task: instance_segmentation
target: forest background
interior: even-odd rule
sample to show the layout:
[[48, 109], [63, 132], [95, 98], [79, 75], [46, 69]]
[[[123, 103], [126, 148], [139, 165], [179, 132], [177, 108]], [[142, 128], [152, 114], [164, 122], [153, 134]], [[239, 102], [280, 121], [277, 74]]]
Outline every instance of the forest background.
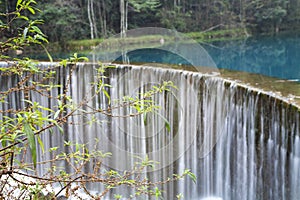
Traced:
[[[126, 30], [141, 27], [160, 27], [174, 29], [181, 32], [188, 33], [193, 37], [197, 37], [196, 33], [203, 32], [210, 30], [218, 31], [227, 30], [231, 31], [228, 36], [236, 36], [242, 34], [246, 35], [269, 34], [274, 34], [285, 31], [285, 32], [296, 31], [300, 29], [300, 0], [45, 0], [41, 1], [37, 1], [37, 6], [42, 12], [36, 14], [35, 18], [44, 20], [44, 24], [40, 26], [42, 30], [47, 36], [50, 43], [55, 43], [67, 50], [69, 41], [103, 38], [106, 38]], [[17, 0], [0, 0], [0, 11], [10, 12], [14, 10]], [[0, 38], [8, 38], [17, 33], [17, 27], [11, 27], [5, 32], [0, 33]], [[11, 19], [0, 17], [0, 22], [6, 20], [6, 22]]]

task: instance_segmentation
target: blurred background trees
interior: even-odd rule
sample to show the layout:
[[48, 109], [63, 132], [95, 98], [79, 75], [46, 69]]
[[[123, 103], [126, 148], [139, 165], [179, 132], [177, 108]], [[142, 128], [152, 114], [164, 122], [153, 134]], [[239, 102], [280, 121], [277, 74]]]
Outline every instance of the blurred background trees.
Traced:
[[[51, 42], [60, 41], [63, 45], [65, 41], [70, 40], [87, 39], [104, 38], [117, 33], [121, 33], [121, 29], [131, 29], [141, 27], [158, 27], [173, 28], [181, 32], [194, 32], [207, 30], [213, 27], [227, 29], [241, 28], [252, 34], [269, 33], [274, 33], [284, 31], [294, 30], [300, 27], [300, 0], [150, 0], [122, 0], [118, 1], [114, 0], [71, 0], [67, 1], [59, 0], [46, 0], [38, 2], [38, 8], [43, 11], [36, 17], [41, 18], [46, 22], [41, 28], [48, 36]], [[17, 0], [0, 0], [0, 7], [1, 11], [12, 11]], [[13, 27], [5, 34], [14, 34]], [[1, 20], [10, 21], [2, 17]]]

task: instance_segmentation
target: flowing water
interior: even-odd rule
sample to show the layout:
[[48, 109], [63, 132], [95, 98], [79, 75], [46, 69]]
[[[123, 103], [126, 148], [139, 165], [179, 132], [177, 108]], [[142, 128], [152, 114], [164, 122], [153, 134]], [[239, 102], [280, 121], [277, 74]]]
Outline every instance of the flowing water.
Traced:
[[[151, 181], [157, 181], [189, 169], [198, 176], [196, 184], [189, 178], [173, 183], [169, 183], [162, 188], [164, 199], [176, 199], [177, 194], [182, 193], [185, 199], [203, 199], [213, 197], [225, 200], [256, 199], [297, 199], [300, 195], [300, 128], [299, 109], [278, 98], [257, 90], [240, 85], [233, 81], [226, 80], [221, 77], [186, 71], [148, 67], [118, 66], [117, 69], [108, 69], [106, 81], [113, 86], [109, 91], [111, 102], [126, 95], [135, 96], [164, 81], [172, 81], [177, 88], [154, 96], [155, 101], [160, 106], [160, 110], [146, 116], [112, 118], [98, 114], [94, 115], [99, 122], [92, 125], [85, 123], [91, 119], [80, 116], [75, 116], [69, 121], [74, 121], [75, 125], [64, 125], [64, 135], [57, 132], [55, 136], [49, 133], [42, 134], [46, 149], [56, 146], [63, 148], [63, 140], [84, 143], [91, 149], [96, 148], [113, 154], [112, 159], [105, 159], [103, 164], [116, 170], [128, 170], [132, 168], [139, 157], [147, 156], [151, 159], [159, 162], [154, 170], [150, 168], [144, 173]], [[77, 66], [73, 72], [69, 94], [77, 103], [87, 97], [92, 97], [95, 91], [91, 90], [89, 83], [95, 80], [97, 66], [82, 64]], [[105, 95], [98, 95], [84, 107], [89, 112], [91, 106], [96, 109], [103, 109], [108, 107], [109, 103]], [[16, 96], [11, 98], [8, 104], [1, 104], [1, 109], [17, 106], [18, 102], [23, 96]], [[132, 112], [131, 108], [121, 107], [114, 110], [111, 114], [126, 116]], [[68, 68], [61, 68], [57, 76], [57, 83], [64, 83], [66, 76], [69, 72]], [[43, 105], [53, 108], [57, 103], [47, 101], [43, 98], [33, 97], [33, 101], [38, 101]], [[100, 192], [104, 188], [99, 184], [90, 184], [89, 189]], [[13, 80], [0, 80], [2, 89], [9, 87]], [[121, 188], [113, 191], [115, 193], [122, 193], [128, 196], [131, 191]], [[50, 155], [40, 153], [40, 159], [50, 158]], [[39, 169], [39, 173], [43, 174], [48, 166], [44, 166]], [[57, 95], [63, 91], [57, 88], [51, 95]], [[69, 169], [64, 163], [57, 163], [62, 167]], [[112, 200], [113, 194], [108, 194], [107, 198]], [[92, 169], [92, 164], [85, 171]]]

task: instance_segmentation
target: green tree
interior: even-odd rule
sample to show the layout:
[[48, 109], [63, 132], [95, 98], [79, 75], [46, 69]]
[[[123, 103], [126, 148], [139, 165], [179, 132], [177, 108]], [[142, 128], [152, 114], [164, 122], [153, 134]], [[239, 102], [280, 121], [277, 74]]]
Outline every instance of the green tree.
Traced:
[[268, 1], [264, 0], [257, 0], [255, 1], [251, 1], [251, 3], [248, 8], [249, 12], [249, 17], [252, 16], [252, 22], [250, 19], [249, 22], [250, 24], [254, 25], [257, 31], [260, 32], [264, 32], [268, 31], [275, 32], [279, 32], [280, 26], [287, 14], [287, 9], [288, 1], [284, 0], [277, 0], [273, 1], [269, 0]]
[[163, 26], [164, 27], [171, 29], [175, 29], [182, 32], [186, 32], [188, 31], [188, 27], [187, 26], [191, 16], [191, 13], [184, 13], [180, 12], [181, 8], [182, 7], [176, 6], [174, 9], [170, 10], [160, 10], [160, 12], [158, 12], [157, 16], [161, 19], [160, 22]]
[[155, 10], [161, 5], [159, 1], [157, 0], [120, 0], [120, 30], [121, 36], [125, 36], [124, 35], [128, 28], [128, 7], [130, 6], [132, 7], [132, 11], [138, 13], [142, 12], [153, 11]]
[[43, 4], [39, 5], [39, 9], [43, 11], [38, 13], [37, 17], [42, 20], [47, 22], [41, 25], [41, 29], [46, 33], [50, 41], [54, 42], [58, 41], [61, 47], [64, 49], [66, 48], [66, 41], [73, 39], [82, 39], [88, 37], [88, 32], [86, 31], [88, 28], [88, 23], [81, 19], [85, 17], [83, 17], [81, 11], [80, 4], [75, 4], [77, 3], [73, 1], [63, 2], [59, 1], [55, 2], [52, 1], [48, 2], [44, 2]]

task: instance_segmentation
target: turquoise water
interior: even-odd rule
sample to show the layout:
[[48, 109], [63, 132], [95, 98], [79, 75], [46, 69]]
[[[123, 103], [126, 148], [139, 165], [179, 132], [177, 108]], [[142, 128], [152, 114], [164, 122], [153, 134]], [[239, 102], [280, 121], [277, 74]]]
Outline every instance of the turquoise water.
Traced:
[[[300, 33], [299, 35], [270, 37], [271, 36], [259, 37], [251, 37], [244, 40], [225, 41], [209, 43], [201, 43], [201, 45], [208, 53], [212, 58], [218, 68], [242, 71], [259, 74], [282, 79], [291, 79], [296, 81], [300, 81]], [[176, 64], [189, 65], [190, 63], [183, 57], [167, 51], [159, 49], [144, 48], [140, 48], [126, 53], [130, 63], [155, 63]], [[54, 53], [52, 57], [56, 60], [69, 57], [72, 54], [62, 53]], [[47, 56], [34, 54], [32, 58], [44, 60], [47, 60]], [[118, 57], [116, 61], [122, 61], [122, 57]], [[81, 56], [91, 56], [88, 54], [79, 54]]]
[[[139, 49], [132, 51], [128, 52], [127, 55], [130, 62], [131, 63], [159, 63], [170, 64], [174, 64], [191, 65], [191, 63], [181, 56], [165, 50], [160, 49], [146, 48], [144, 49]], [[122, 61], [122, 55], [115, 60], [118, 62]]]
[[[262, 37], [256, 38], [252, 37], [244, 40], [227, 41], [217, 42], [207, 44], [201, 44], [215, 62], [217, 67], [221, 69], [226, 69], [249, 72], [283, 79], [290, 79], [298, 81], [300, 80], [300, 36], [281, 36], [279, 37]], [[138, 49], [127, 53], [130, 63], [158, 63], [181, 64], [187, 65], [190, 63], [180, 56], [175, 54], [158, 49]], [[121, 56], [116, 60], [121, 61]]]
[[278, 78], [300, 80], [300, 36], [282, 36], [280, 37], [269, 37], [249, 38], [245, 40], [235, 41], [216, 42], [208, 45], [204, 45], [205, 49], [210, 53], [218, 68], [235, 70], [255, 73]]
[[[190, 63], [184, 59], [184, 58], [179, 55], [174, 54], [174, 53], [159, 49], [156, 49], [144, 48], [142, 49], [138, 49], [128, 52], [127, 53], [128, 59], [129, 57], [131, 63], [156, 63], [177, 64], [181, 64], [190, 65]], [[52, 52], [51, 55], [52, 59], [58, 61], [72, 57], [74, 53], [62, 52]], [[41, 54], [27, 55], [29, 57], [33, 59], [41, 60], [45, 61], [49, 61], [49, 57], [46, 54], [42, 53]], [[78, 56], [84, 56], [88, 57], [92, 59], [90, 54], [79, 52], [78, 51]], [[118, 62], [122, 62], [122, 57], [117, 57], [114, 61]], [[121, 51], [120, 54], [121, 56]]]

